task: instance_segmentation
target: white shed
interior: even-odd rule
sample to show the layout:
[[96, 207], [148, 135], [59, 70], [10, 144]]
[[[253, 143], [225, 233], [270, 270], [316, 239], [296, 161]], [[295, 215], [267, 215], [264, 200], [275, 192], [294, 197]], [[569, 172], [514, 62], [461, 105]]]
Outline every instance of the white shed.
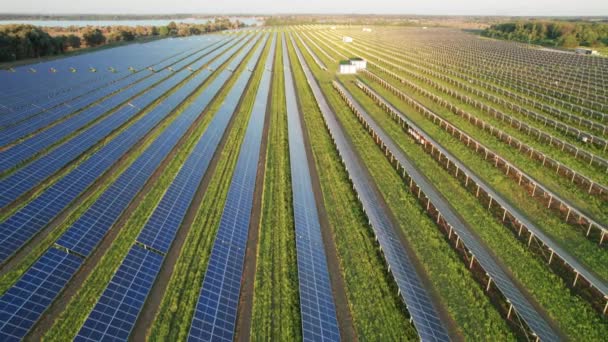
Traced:
[[361, 31], [366, 32], [372, 32], [372, 29], [367, 27], [365, 27], [361, 29], [363, 30]]
[[343, 35], [342, 40], [345, 43], [349, 43], [353, 42], [353, 38], [348, 36], [344, 36]]
[[351, 64], [350, 61], [342, 61], [340, 64], [339, 74], [355, 74], [357, 70], [355, 65]]

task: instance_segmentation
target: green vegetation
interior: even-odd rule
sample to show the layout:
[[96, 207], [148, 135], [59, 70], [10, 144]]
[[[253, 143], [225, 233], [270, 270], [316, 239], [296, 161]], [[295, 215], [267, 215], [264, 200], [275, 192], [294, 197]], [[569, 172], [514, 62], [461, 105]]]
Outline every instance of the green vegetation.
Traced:
[[[137, 208], [130, 216], [116, 237], [114, 242], [99, 262], [78, 291], [71, 299], [66, 308], [57, 319], [44, 338], [48, 340], [65, 340], [72, 339], [78, 332], [104, 290], [106, 286], [133, 244], [137, 236], [156, 207], [162, 196], [177, 174], [180, 168], [213, 118], [213, 113], [217, 112], [229, 90], [236, 80], [233, 76], [226, 84], [223, 90], [213, 102], [198, 126], [179, 149], [164, 171]], [[237, 114], [234, 130], [230, 132], [231, 141], [238, 145], [241, 139], [237, 139], [239, 133], [243, 133], [246, 126], [246, 115]], [[239, 75], [247, 67], [244, 62], [233, 75]], [[214, 198], [212, 202], [216, 205], [225, 203]], [[192, 293], [196, 287], [190, 287], [185, 289]], [[229, 150], [222, 151], [222, 155], [226, 154]], [[190, 229], [190, 234], [198, 229]], [[178, 262], [178, 267], [186, 264]], [[173, 275], [177, 274], [177, 265]], [[196, 220], [193, 227], [197, 227]], [[188, 260], [194, 261], [195, 257]], [[250, 57], [254, 50], [249, 53]], [[193, 304], [191, 310], [195, 309]], [[164, 322], [169, 323], [169, 319]], [[232, 166], [229, 172], [231, 174]]]
[[[196, 217], [189, 231], [154, 321], [147, 334], [149, 339], [155, 341], [174, 341], [186, 339], [199, 295], [207, 265], [221, 218], [222, 213], [243, 138], [246, 130], [259, 82], [261, 78], [265, 59], [270, 50], [268, 43], [252, 77], [250, 85], [246, 91], [242, 102], [235, 116], [233, 126], [229, 134], [214, 172], [198, 210]], [[219, 109], [227, 92], [223, 91], [222, 97], [217, 99], [210, 110], [215, 111]], [[233, 76], [231, 82], [236, 81]], [[229, 85], [224, 89], [229, 89]]]
[[602, 23], [554, 21], [534, 20], [510, 22], [493, 25], [482, 32], [484, 36], [532, 43], [570, 48], [578, 46], [585, 46], [600, 47], [608, 45], [608, 24]]
[[251, 339], [255, 341], [269, 340], [284, 341], [302, 340], [299, 301], [299, 287], [297, 271], [297, 261], [293, 215], [287, 120], [285, 105], [283, 62], [281, 39], [278, 38], [272, 85], [271, 119], [269, 128], [263, 198], [255, 281], [251, 329]]
[[[474, 195], [465, 190], [456, 179], [449, 174], [429, 155], [423, 152], [419, 146], [406, 136], [401, 127], [371, 102], [367, 96], [355, 86], [349, 85], [350, 90], [399, 146], [402, 150], [431, 181], [465, 220], [469, 223], [469, 227], [473, 230], [514, 276], [529, 292], [558, 324], [561, 330], [571, 338], [582, 338], [586, 340], [598, 340], [608, 331], [608, 327], [586, 301], [571, 293], [564, 281], [556, 275], [523, 244], [513, 238], [512, 233], [501, 225], [485, 208], [479, 205]], [[429, 132], [445, 146], [453, 147], [458, 158], [464, 157], [468, 149], [458, 144], [457, 140], [436, 128]], [[467, 158], [461, 159], [467, 166], [481, 166], [477, 169], [493, 170], [492, 166]], [[400, 103], [396, 106], [408, 114], [415, 111]], [[477, 173], [487, 179], [486, 174]], [[373, 171], [371, 163], [367, 166]]]
[[393, 280], [388, 272], [361, 207], [353, 190], [344, 167], [324, 125], [323, 120], [311, 91], [308, 87], [305, 77], [294, 51], [288, 41], [290, 58], [300, 105], [303, 112], [322, 189], [324, 202], [337, 249], [343, 276], [346, 284], [346, 293], [355, 329], [360, 340], [417, 340], [416, 334], [408, 319], [404, 306], [399, 297]]

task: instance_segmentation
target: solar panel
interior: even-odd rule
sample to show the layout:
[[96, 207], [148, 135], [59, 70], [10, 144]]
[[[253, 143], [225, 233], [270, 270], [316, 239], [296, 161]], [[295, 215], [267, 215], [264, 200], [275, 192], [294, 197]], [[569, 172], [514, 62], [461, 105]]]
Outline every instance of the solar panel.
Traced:
[[285, 37], [283, 34], [283, 63], [285, 83], [286, 104], [288, 124], [289, 147], [296, 240], [302, 329], [304, 340], [311, 341], [326, 340], [339, 341], [340, 337], [333, 299], [322, 235], [312, 184], [300, 121], [300, 112], [298, 108]]
[[[271, 69], [276, 46], [276, 37], [273, 37], [270, 52], [267, 57], [263, 74], [258, 89], [249, 121], [229, 190], [200, 294], [188, 337], [188, 341], [205, 340], [220, 340], [233, 341], [244, 258], [251, 214], [264, 120], [270, 87], [271, 74], [266, 68]], [[252, 71], [260, 56], [248, 64]], [[242, 75], [244, 84], [248, 81], [250, 74]], [[235, 98], [230, 110], [235, 110], [237, 98]], [[261, 53], [263, 45], [260, 45], [259, 52]]]
[[[207, 73], [199, 73], [172, 94], [160, 105], [156, 107], [140, 120], [133, 124], [104, 146], [90, 157], [28, 204], [0, 224], [0, 260], [4, 260], [11, 255], [61, 211], [104, 172], [134, 144], [182, 102], [190, 94], [196, 89], [207, 76]], [[151, 94], [155, 92], [148, 92], [145, 96], [159, 96], [162, 94]], [[126, 110], [138, 111], [134, 107], [126, 106]], [[234, 52], [240, 44], [230, 49]], [[198, 64], [204, 65], [205, 61], [199, 61]], [[0, 184], [4, 184], [1, 180]]]
[[157, 275], [160, 270], [163, 257], [160, 255], [135, 244], [130, 250], [80, 330], [74, 341], [86, 341], [117, 340], [126, 341], [136, 320], [140, 310], [146, 299], [147, 294], [152, 286]]
[[35, 263], [21, 277], [5, 294], [0, 297], [0, 341], [19, 341], [23, 338], [59, 293], [81, 264], [83, 259], [52, 247]]
[[335, 116], [325, 99], [322, 92], [299, 49], [291, 37], [293, 46], [335, 145], [346, 166], [347, 171], [384, 254], [385, 258], [402, 296], [421, 340], [445, 341], [450, 340], [447, 332], [419, 276], [398, 237], [385, 209], [380, 203], [379, 195], [373, 187], [373, 182], [349, 142]]

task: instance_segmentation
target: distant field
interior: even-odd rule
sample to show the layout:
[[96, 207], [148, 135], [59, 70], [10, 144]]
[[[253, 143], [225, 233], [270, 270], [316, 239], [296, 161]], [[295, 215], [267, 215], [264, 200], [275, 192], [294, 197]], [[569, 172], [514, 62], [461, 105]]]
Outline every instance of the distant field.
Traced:
[[531, 48], [526, 44], [484, 38], [458, 29], [430, 27], [300, 25], [253, 28], [180, 38], [158, 39], [49, 60], [0, 71], [0, 331], [1, 341], [90, 339], [141, 340], [375, 340], [547, 340], [604, 341], [608, 333], [608, 169], [608, 59]]

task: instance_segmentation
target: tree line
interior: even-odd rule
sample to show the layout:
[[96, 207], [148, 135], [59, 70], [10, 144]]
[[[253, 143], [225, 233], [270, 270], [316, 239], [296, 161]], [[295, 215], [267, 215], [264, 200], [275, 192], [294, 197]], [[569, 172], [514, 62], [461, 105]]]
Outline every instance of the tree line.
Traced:
[[532, 20], [530, 21], [521, 21], [496, 24], [491, 26], [483, 31], [482, 35], [489, 37], [546, 45], [570, 48], [579, 46], [600, 47], [608, 45], [608, 24], [597, 22], [578, 22], [556, 21], [540, 21]]
[[37, 58], [62, 54], [69, 50], [78, 49], [84, 47], [94, 47], [124, 41], [128, 42], [143, 37], [187, 36], [238, 28], [246, 26], [239, 21], [232, 22], [226, 18], [217, 18], [213, 21], [200, 24], [170, 22], [167, 26], [140, 26], [132, 27], [128, 26], [80, 27], [75, 26], [63, 27], [41, 27], [23, 24], [0, 25], [0, 62], [8, 62], [30, 58]]

